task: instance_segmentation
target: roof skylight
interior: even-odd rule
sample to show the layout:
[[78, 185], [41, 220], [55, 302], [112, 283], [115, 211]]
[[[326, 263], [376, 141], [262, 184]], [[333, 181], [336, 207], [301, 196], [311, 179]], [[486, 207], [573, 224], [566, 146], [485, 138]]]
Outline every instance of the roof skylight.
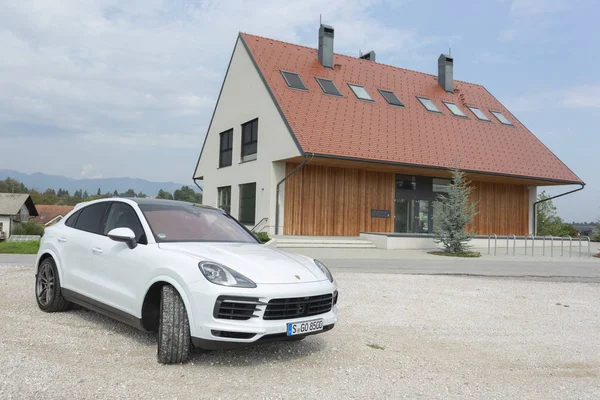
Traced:
[[332, 80], [321, 78], [316, 78], [317, 81], [321, 87], [324, 92], [325, 93], [330, 95], [341, 96], [341, 94], [335, 85]]
[[404, 106], [403, 104], [394, 93], [394, 92], [386, 90], [380, 89], [378, 90], [388, 103], [388, 104], [402, 107]]
[[453, 115], [466, 118], [466, 116], [462, 110], [455, 104], [450, 102], [447, 102], [443, 101], [444, 105], [450, 110]]
[[502, 124], [511, 126], [513, 125], [502, 113], [495, 111], [490, 111]]
[[303, 90], [307, 90], [307, 88], [300, 77], [299, 74], [293, 72], [281, 71], [282, 74], [289, 88], [290, 87], [291, 88]]
[[351, 84], [347, 84], [352, 90], [358, 99], [369, 101], [374, 101], [370, 95], [363, 86]]
[[484, 121], [490, 122], [490, 120], [479, 108], [473, 107], [468, 106], [468, 107], [479, 120]]
[[417, 97], [417, 98], [423, 105], [428, 111], [437, 113], [441, 113], [441, 112], [433, 102], [429, 99], [421, 97]]

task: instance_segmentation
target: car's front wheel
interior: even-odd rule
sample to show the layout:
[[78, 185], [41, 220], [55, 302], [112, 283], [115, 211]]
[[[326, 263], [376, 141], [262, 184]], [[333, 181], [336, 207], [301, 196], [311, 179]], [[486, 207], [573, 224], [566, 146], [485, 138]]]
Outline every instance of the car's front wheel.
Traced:
[[40, 263], [36, 277], [36, 281], [35, 290], [37, 303], [40, 309], [45, 312], [55, 312], [64, 311], [68, 309], [70, 305], [68, 301], [64, 299], [61, 292], [60, 281], [56, 265], [53, 259], [49, 257], [45, 259]]
[[162, 287], [160, 309], [160, 314], [158, 336], [158, 362], [165, 364], [183, 363], [188, 360], [190, 348], [190, 335], [189, 322], [184, 304], [182, 298], [174, 287], [170, 285], [166, 285]]

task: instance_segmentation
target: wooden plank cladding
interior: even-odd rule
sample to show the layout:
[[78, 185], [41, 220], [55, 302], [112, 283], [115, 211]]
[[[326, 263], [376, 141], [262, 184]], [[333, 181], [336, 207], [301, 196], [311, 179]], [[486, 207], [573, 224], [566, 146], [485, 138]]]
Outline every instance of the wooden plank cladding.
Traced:
[[472, 181], [473, 190], [471, 197], [472, 201], [478, 202], [477, 209], [478, 213], [475, 217], [471, 227], [475, 234], [484, 235], [492, 234], [503, 235], [514, 234], [520, 236], [528, 235], [529, 209], [529, 193], [527, 185], [518, 185]]
[[[357, 236], [361, 232], [393, 232], [395, 174], [387, 172], [376, 172], [353, 168], [343, 168], [309, 164], [304, 166], [287, 180], [285, 184], [284, 235], [337, 236]], [[371, 210], [390, 210], [391, 214], [390, 218], [371, 218]], [[290, 173], [298, 164], [293, 163], [286, 163], [286, 174]]]

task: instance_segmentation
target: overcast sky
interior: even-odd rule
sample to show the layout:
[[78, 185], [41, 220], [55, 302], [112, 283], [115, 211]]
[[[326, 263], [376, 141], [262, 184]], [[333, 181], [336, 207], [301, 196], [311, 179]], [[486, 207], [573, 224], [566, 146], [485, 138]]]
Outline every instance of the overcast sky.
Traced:
[[[483, 84], [501, 101], [588, 185], [584, 191], [556, 201], [561, 215], [569, 220], [591, 220], [600, 216], [600, 128], [600, 91], [599, 56], [600, 30], [596, 21], [600, 6], [595, 0], [489, 0], [483, 1], [411, 0], [345, 0], [261, 1], [239, 0], [206, 1], [150, 0], [9, 0], [0, 4], [0, 167], [30, 173], [39, 171], [73, 177], [133, 177], [191, 183], [191, 178], [238, 31], [243, 31], [316, 48], [319, 15], [336, 30], [335, 52], [356, 55], [361, 51], [376, 50], [378, 61], [430, 73], [437, 73], [437, 56], [452, 46], [456, 79]], [[556, 194], [567, 188], [551, 189]]]

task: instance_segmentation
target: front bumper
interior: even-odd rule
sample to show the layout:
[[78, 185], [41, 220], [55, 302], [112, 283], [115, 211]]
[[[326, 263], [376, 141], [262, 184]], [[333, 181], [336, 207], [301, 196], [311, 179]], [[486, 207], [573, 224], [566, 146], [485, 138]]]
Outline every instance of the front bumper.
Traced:
[[[209, 284], [208, 289], [205, 281], [191, 285], [191, 300], [193, 312], [193, 323], [190, 327], [193, 344], [197, 347], [209, 350], [240, 347], [255, 343], [276, 340], [295, 340], [298, 336], [287, 337], [287, 323], [303, 322], [318, 319], [323, 319], [324, 329], [310, 334], [322, 333], [332, 329], [337, 320], [337, 306], [333, 305], [332, 309], [326, 313], [298, 318], [275, 320], [264, 320], [263, 316], [268, 302], [273, 299], [315, 296], [331, 293], [337, 291], [337, 285], [328, 281], [294, 284], [259, 284], [257, 288], [252, 289], [232, 288]], [[255, 313], [257, 317], [246, 320], [233, 320], [216, 318], [213, 313], [216, 300], [220, 296], [255, 297], [264, 305], [258, 306]], [[224, 331], [231, 336], [252, 336], [248, 338], [222, 337], [218, 335]]]

